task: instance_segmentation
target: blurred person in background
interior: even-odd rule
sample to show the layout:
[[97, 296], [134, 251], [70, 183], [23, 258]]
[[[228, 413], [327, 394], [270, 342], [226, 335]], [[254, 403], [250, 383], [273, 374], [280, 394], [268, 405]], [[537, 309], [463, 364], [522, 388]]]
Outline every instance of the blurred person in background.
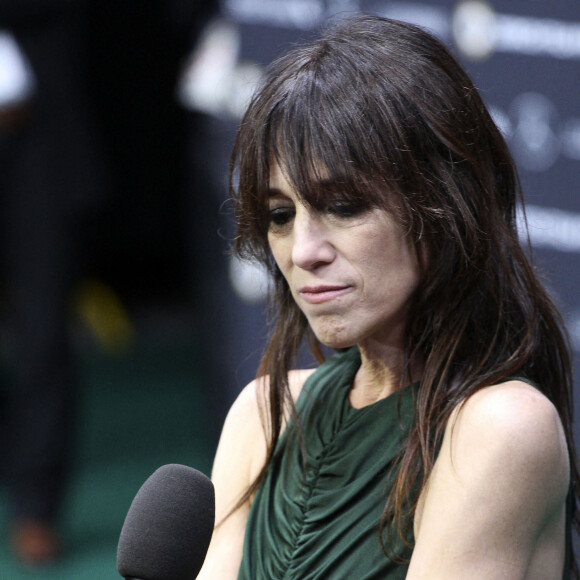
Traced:
[[104, 192], [103, 168], [85, 84], [87, 47], [87, 2], [83, 0], [0, 0], [0, 27], [12, 33], [32, 71], [34, 91], [18, 119], [2, 128], [0, 138], [0, 194], [4, 295], [7, 324], [6, 382], [2, 404], [4, 457], [1, 465], [10, 496], [10, 537], [15, 554], [25, 563], [40, 564], [56, 559], [61, 549], [57, 528], [71, 462], [75, 432], [75, 402], [76, 380], [67, 325], [71, 290], [79, 274], [86, 223]]
[[[248, 341], [239, 338], [251, 331], [246, 324], [239, 324], [240, 303], [233, 291], [228, 276], [227, 238], [234, 222], [221, 207], [227, 196], [227, 154], [234, 134], [217, 114], [186, 105], [178, 100], [179, 84], [188, 62], [196, 55], [200, 39], [213, 21], [220, 18], [218, 0], [154, 0], [150, 2], [106, 0], [94, 3], [91, 18], [94, 83], [99, 125], [104, 129], [112, 174], [115, 205], [109, 205], [103, 219], [107, 226], [107, 238], [102, 240], [98, 269], [106, 279], [116, 279], [118, 292], [129, 301], [137, 319], [144, 325], [165, 332], [164, 325], [180, 333], [184, 320], [183, 309], [171, 313], [172, 304], [186, 304], [188, 327], [186, 331], [192, 339], [192, 354], [204, 384], [204, 394], [211, 408], [204, 427], [212, 445], [216, 446], [225, 413], [244, 383], [238, 379], [238, 368]], [[200, 78], [202, 84], [211, 79]], [[206, 89], [213, 95], [214, 87]]]

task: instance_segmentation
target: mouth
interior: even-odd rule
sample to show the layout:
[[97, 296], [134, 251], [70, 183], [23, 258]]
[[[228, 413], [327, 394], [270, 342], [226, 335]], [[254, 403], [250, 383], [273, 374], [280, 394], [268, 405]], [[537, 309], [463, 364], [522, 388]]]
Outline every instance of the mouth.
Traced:
[[321, 285], [319, 286], [306, 286], [299, 289], [298, 293], [305, 301], [311, 304], [318, 304], [339, 298], [351, 290], [351, 286], [345, 285]]

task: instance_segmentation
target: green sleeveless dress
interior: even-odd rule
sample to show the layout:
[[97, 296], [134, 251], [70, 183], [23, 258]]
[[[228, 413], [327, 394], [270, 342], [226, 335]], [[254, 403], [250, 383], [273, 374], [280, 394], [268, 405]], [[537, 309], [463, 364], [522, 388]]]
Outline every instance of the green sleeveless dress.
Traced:
[[[238, 580], [397, 580], [405, 578], [408, 565], [390, 559], [383, 553], [379, 540], [378, 524], [392, 481], [389, 471], [404, 442], [412, 421], [417, 382], [363, 409], [353, 409], [349, 403], [348, 394], [360, 363], [360, 352], [354, 347], [329, 359], [306, 381], [296, 406], [304, 427], [307, 462], [305, 472], [296, 438], [281, 437], [266, 476], [255, 497], [247, 522], [244, 549]], [[566, 565], [562, 579], [570, 579], [573, 497], [570, 493], [568, 502]], [[410, 560], [411, 552], [395, 534], [391, 552]]]
[[[385, 481], [394, 458], [398, 455], [412, 420], [416, 384], [362, 409], [354, 409], [349, 405], [348, 393], [360, 364], [360, 354], [356, 347], [330, 358], [307, 380], [297, 402], [297, 410], [304, 426], [307, 461], [305, 472], [296, 440], [289, 445], [286, 435], [281, 438], [265, 479], [258, 491], [252, 506], [247, 525], [244, 552], [238, 580], [341, 580], [355, 578], [359, 580], [405, 579], [407, 566], [391, 561], [383, 552], [380, 544], [378, 526], [388, 491]], [[398, 540], [392, 544], [396, 553], [409, 557], [402, 542]]]

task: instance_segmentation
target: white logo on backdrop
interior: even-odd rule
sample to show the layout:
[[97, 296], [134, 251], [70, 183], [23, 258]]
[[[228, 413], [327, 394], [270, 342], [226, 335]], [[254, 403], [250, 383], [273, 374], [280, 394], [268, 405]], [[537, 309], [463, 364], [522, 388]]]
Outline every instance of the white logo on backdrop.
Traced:
[[560, 153], [559, 124], [558, 114], [556, 108], [550, 100], [544, 96], [536, 93], [529, 92], [519, 95], [512, 103], [509, 115], [513, 122], [513, 129], [509, 139], [512, 152], [519, 166], [527, 170], [540, 172], [549, 169], [556, 161]]
[[[431, 30], [447, 41], [453, 40], [461, 52], [468, 58], [476, 60], [488, 57], [494, 52], [501, 52], [566, 59], [580, 59], [580, 22], [569, 22], [548, 18], [502, 14], [494, 10], [492, 3], [484, 0], [461, 0], [451, 12], [448, 8], [421, 2], [379, 1], [369, 6], [367, 11], [380, 15], [416, 23]], [[325, 19], [336, 14], [360, 11], [360, 0], [250, 0], [224, 0], [223, 9], [225, 14], [240, 22], [281, 26], [289, 28], [311, 29], [321, 25]]]
[[184, 107], [220, 117], [241, 118], [262, 76], [262, 67], [253, 62], [240, 61], [239, 57], [241, 42], [241, 35], [238, 24], [216, 17], [205, 29], [195, 49], [186, 60], [177, 87], [177, 99]]
[[497, 42], [497, 17], [491, 6], [485, 2], [470, 1], [472, 2], [461, 2], [454, 11], [451, 23], [452, 36], [459, 51], [466, 57], [472, 60], [480, 60], [488, 57], [494, 52]]
[[450, 18], [448, 10], [444, 9], [439, 6], [434, 6], [422, 3], [402, 1], [394, 1], [392, 2], [377, 2], [370, 7], [369, 12], [388, 18], [410, 22], [427, 29], [443, 39], [449, 39], [450, 35], [450, 27], [449, 22]]
[[419, 2], [376, 2], [372, 7], [372, 11], [383, 16], [409, 21], [433, 30], [445, 41], [453, 40], [459, 51], [467, 58], [477, 61], [490, 56], [495, 52], [513, 53], [531, 56], [546, 56], [562, 59], [580, 59], [580, 22], [568, 22], [556, 19], [504, 14], [499, 13], [493, 8], [492, 3], [484, 0], [464, 0], [457, 3], [451, 14], [448, 8]]
[[223, 7], [225, 14], [240, 22], [255, 24], [267, 24], [300, 29], [311, 29], [320, 25], [325, 15], [325, 9], [324, 2], [317, 0], [226, 0]]
[[561, 135], [562, 146], [562, 150], [565, 155], [571, 159], [580, 160], [580, 119], [576, 118], [572, 118], [564, 123]]
[[527, 92], [519, 95], [513, 100], [507, 112], [493, 105], [489, 106], [490, 113], [509, 144], [513, 155], [520, 168], [533, 172], [542, 172], [550, 169], [561, 155], [572, 160], [580, 160], [580, 118], [570, 118], [562, 123], [555, 105], [544, 95], [533, 92]]
[[290, 28], [294, 28], [306, 30], [318, 27], [327, 19], [336, 15], [344, 15], [361, 11], [360, 0], [299, 0], [226, 0], [223, 4], [224, 14], [238, 21], [253, 24], [266, 24]]
[[477, 60], [490, 56], [494, 51], [535, 56], [546, 56], [563, 59], [580, 59], [580, 22], [567, 22], [555, 19], [503, 14], [496, 13], [490, 3], [483, 0], [463, 0], [457, 4], [452, 16], [452, 36], [459, 50], [468, 58]]

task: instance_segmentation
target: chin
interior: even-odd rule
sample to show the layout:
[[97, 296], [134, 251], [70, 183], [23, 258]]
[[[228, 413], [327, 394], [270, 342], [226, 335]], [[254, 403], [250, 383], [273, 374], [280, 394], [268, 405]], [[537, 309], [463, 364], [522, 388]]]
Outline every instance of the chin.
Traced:
[[332, 324], [316, 324], [311, 326], [312, 330], [317, 338], [324, 346], [335, 349], [342, 349], [351, 347], [357, 343], [356, 337], [354, 337], [348, 332], [346, 327], [342, 325]]

